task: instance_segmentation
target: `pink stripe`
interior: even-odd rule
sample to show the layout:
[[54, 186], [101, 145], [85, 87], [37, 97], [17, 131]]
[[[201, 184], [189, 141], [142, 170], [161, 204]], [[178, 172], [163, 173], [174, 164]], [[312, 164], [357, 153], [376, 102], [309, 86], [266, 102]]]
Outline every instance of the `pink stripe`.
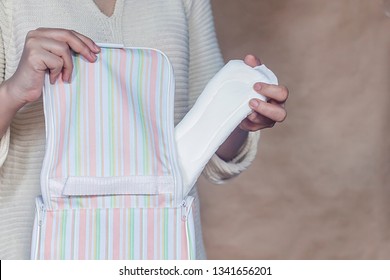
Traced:
[[165, 203], [164, 194], [160, 195], [158, 195], [157, 200], [158, 198], [158, 202], [156, 203], [158, 203], [158, 207], [163, 207], [164, 203]]
[[[57, 225], [56, 224], [56, 229], [55, 238], [56, 236], [55, 243], [56, 245], [55, 250], [56, 248], [54, 255], [55, 255], [57, 259], [59, 259], [61, 255], [61, 240], [62, 238], [66, 239], [66, 236], [63, 236], [62, 231], [62, 215], [64, 214], [62, 211], [60, 212], [55, 213]], [[65, 202], [64, 199], [59, 199], [58, 201], [58, 205], [59, 209], [64, 209]]]
[[90, 197], [91, 208], [96, 209], [94, 208], [98, 208], [98, 199], [100, 199], [96, 196], [92, 197]]
[[60, 198], [59, 200], [58, 198], [58, 208], [60, 209], [64, 209], [65, 203], [64, 199]]
[[187, 241], [186, 227], [186, 223], [187, 222], [181, 221], [181, 259], [189, 259], [187, 244], [188, 240]]
[[53, 212], [49, 211], [47, 212], [46, 213], [46, 224], [44, 248], [44, 258], [47, 259], [51, 259], [51, 242], [53, 238], [53, 233], [52, 235], [53, 229]]
[[126, 195], [125, 198], [124, 203], [125, 203], [124, 207], [129, 208], [130, 208], [132, 204], [131, 201], [131, 197], [130, 195]]
[[78, 258], [82, 260], [87, 258], [86, 257], [85, 252], [87, 240], [86, 242], [86, 222], [87, 224], [86, 215], [86, 209], [80, 209], [79, 216], [80, 229], [79, 232], [79, 251]]
[[120, 223], [120, 209], [113, 209], [113, 233], [112, 237], [113, 243], [113, 259], [119, 259], [120, 257], [120, 233], [122, 229], [122, 227]]
[[91, 214], [93, 210], [88, 211], [89, 225], [90, 223], [89, 230], [90, 233], [88, 237], [89, 245], [89, 252], [88, 259], [95, 259], [95, 247], [96, 239], [96, 231], [94, 230], [96, 226], [96, 216]]
[[[53, 218], [53, 231], [52, 236], [53, 240], [53, 246], [51, 249], [51, 258], [54, 259], [58, 259], [59, 257], [58, 251], [59, 243], [59, 231], [60, 223], [59, 221], [61, 220], [60, 215], [57, 215], [61, 212], [52, 212]], [[54, 222], [55, 220], [55, 224]]]
[[154, 209], [147, 209], [147, 215], [148, 223], [147, 230], [148, 228], [147, 237], [147, 258], [148, 260], [152, 260], [155, 259], [154, 252], [154, 245], [155, 247], [154, 240], [155, 229], [154, 226], [155, 219], [154, 214]]
[[124, 259], [130, 259], [130, 228], [129, 217], [130, 213], [129, 209], [125, 209], [127, 210], [123, 213], [125, 213], [125, 218], [124, 216], [125, 221], [124, 226], [125, 224], [125, 238], [124, 255]]
[[155, 233], [157, 236], [157, 254], [156, 259], [162, 259], [163, 255], [161, 249], [161, 236], [163, 231], [162, 230], [163, 228], [161, 224], [161, 215], [163, 211], [155, 211], [157, 218], [157, 228]]

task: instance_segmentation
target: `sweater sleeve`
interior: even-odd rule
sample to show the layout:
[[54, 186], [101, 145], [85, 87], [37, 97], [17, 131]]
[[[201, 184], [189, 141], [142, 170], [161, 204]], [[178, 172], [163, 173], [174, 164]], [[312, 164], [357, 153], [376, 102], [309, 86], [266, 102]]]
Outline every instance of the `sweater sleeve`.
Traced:
[[[1, 1], [0, 4], [0, 84], [4, 81], [5, 77], [5, 59], [4, 34], [6, 27], [7, 29], [7, 24], [6, 5], [7, 5], [6, 1]], [[0, 167], [2, 166], [5, 160], [8, 153], [9, 144], [10, 138], [10, 128], [8, 128], [6, 134], [1, 137], [0, 142]]]
[[[224, 63], [218, 44], [215, 30], [210, 0], [186, 0], [189, 29], [190, 51], [189, 88], [189, 104], [191, 108], [209, 80], [223, 67]], [[211, 159], [204, 169], [203, 174], [208, 179], [215, 183], [221, 183], [239, 174], [247, 168], [255, 158], [257, 150], [257, 144], [260, 136], [259, 132], [250, 132], [248, 138], [235, 157], [231, 161], [227, 162], [215, 155]]]

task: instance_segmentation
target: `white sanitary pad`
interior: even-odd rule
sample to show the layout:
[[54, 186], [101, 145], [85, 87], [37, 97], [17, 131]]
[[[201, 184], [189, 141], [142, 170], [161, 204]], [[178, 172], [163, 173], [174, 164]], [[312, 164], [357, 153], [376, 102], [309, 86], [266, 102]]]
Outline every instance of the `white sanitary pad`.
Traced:
[[260, 99], [264, 101], [267, 99], [255, 91], [253, 87], [256, 82], [262, 82], [270, 84], [278, 84], [277, 77], [264, 65], [253, 68], [238, 60], [233, 60], [226, 64], [209, 82], [191, 110], [175, 128], [175, 136], [179, 161], [184, 182], [184, 193], [188, 193], [200, 175], [205, 166], [212, 156], [242, 120], [246, 118], [252, 111], [249, 105], [249, 101], [254, 98]]

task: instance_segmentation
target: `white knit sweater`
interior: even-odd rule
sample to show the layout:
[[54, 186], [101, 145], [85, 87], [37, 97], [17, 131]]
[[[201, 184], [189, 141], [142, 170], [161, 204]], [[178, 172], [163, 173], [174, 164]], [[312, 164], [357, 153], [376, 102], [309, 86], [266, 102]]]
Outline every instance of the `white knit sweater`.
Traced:
[[[216, 39], [209, 0], [118, 0], [113, 15], [109, 18], [101, 12], [92, 0], [0, 0], [0, 83], [11, 76], [15, 72], [23, 50], [25, 37], [28, 31], [41, 27], [52, 27], [73, 29], [92, 38], [95, 42], [108, 43], [118, 43], [134, 47], [149, 47], [159, 49], [166, 53], [172, 62], [176, 76], [175, 123], [179, 122], [193, 104], [209, 79], [219, 70], [223, 63]], [[17, 113], [7, 133], [0, 141], [0, 259], [29, 259], [31, 234], [34, 214], [34, 198], [40, 194], [39, 176], [45, 149], [45, 133], [42, 100], [32, 104], [28, 104]], [[250, 133], [249, 138], [235, 159], [227, 164], [215, 155], [204, 170], [205, 176], [215, 182], [220, 183], [238, 174], [246, 168], [255, 157], [259, 133]], [[198, 258], [205, 258], [201, 233], [199, 207], [194, 207], [197, 209], [196, 220]], [[192, 194], [197, 198], [196, 187]]]

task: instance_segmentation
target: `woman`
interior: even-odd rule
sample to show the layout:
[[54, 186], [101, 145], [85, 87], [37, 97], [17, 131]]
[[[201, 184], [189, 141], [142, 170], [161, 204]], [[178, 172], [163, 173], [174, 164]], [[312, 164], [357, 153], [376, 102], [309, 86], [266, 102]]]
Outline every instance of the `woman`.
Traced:
[[[34, 212], [34, 199], [40, 192], [39, 176], [45, 149], [44, 122], [41, 96], [44, 74], [49, 70], [51, 83], [61, 75], [64, 80], [69, 80], [72, 70], [70, 50], [80, 53], [93, 64], [100, 50], [94, 42], [107, 43], [119, 43], [128, 46], [157, 48], [167, 54], [174, 67], [176, 77], [175, 122], [179, 122], [191, 107], [209, 79], [222, 67], [223, 63], [216, 39], [209, 0], [138, 1], [124, 0], [86, 0], [82, 1], [38, 0], [1, 0], [0, 7], [0, 135], [1, 139], [0, 146], [0, 259], [24, 259], [29, 257], [31, 234]], [[238, 174], [246, 168], [255, 157], [259, 130], [273, 125], [284, 120], [287, 115], [283, 105], [287, 98], [288, 92], [284, 86], [273, 86], [259, 83], [254, 85], [256, 91], [271, 99], [268, 103], [255, 99], [250, 103], [255, 112], [247, 117], [223, 144], [204, 170], [205, 176], [215, 182], [220, 183]], [[196, 212], [197, 236], [197, 258], [205, 258], [201, 234], [200, 215]], [[251, 66], [259, 65], [260, 61], [255, 56], [247, 56], [244, 61]], [[197, 198], [196, 186], [191, 193]]]

